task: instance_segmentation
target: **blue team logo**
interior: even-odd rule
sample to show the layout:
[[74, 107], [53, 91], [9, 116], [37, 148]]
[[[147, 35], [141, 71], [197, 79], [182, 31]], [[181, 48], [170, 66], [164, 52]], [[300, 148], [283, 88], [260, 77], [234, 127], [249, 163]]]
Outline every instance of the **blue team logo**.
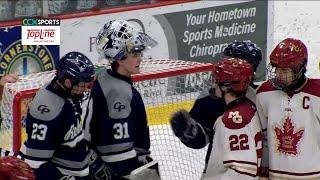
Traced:
[[119, 112], [124, 109], [125, 109], [125, 105], [124, 105], [120, 102], [116, 102], [114, 105], [114, 109], [115, 109]]
[[43, 71], [53, 70], [55, 66], [55, 59], [59, 59], [59, 46], [31, 45], [21, 45], [21, 26], [16, 26], [18, 27], [13, 27], [0, 29], [0, 77], [4, 76], [4, 75], [9, 73], [26, 74]]

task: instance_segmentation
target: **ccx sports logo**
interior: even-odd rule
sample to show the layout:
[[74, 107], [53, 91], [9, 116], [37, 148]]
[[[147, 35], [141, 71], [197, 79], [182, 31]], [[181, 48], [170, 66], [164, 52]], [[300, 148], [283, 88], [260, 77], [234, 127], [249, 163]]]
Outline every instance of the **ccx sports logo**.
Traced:
[[59, 45], [60, 43], [60, 20], [58, 19], [23, 19], [22, 22], [22, 29], [21, 33], [22, 45]]

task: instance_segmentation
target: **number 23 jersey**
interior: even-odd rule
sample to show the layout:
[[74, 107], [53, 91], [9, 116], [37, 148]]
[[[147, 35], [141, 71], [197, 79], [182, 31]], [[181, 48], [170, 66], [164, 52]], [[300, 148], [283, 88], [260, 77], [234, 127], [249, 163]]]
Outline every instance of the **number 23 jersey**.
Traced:
[[229, 103], [223, 115], [218, 118], [214, 125], [214, 130], [215, 132], [213, 140], [213, 145], [211, 154], [206, 172], [202, 176], [201, 180], [212, 179], [228, 179], [232, 180], [235, 179], [239, 180], [246, 179], [258, 179], [257, 176], [260, 165], [262, 149], [262, 137], [260, 124], [255, 105], [249, 100], [245, 98], [241, 98]]

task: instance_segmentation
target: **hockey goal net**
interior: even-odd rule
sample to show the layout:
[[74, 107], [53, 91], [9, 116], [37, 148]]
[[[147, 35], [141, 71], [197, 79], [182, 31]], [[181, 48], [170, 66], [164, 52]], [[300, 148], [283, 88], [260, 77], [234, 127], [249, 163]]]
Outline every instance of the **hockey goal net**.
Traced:
[[[170, 115], [179, 109], [183, 108], [189, 111], [200, 92], [208, 88], [210, 81], [212, 65], [195, 62], [176, 60], [144, 60], [141, 65], [141, 73], [133, 76], [134, 84], [142, 96], [146, 107], [149, 126], [150, 126], [151, 150], [153, 158], [159, 161], [159, 166], [162, 179], [179, 180], [183, 179], [188, 180], [199, 179], [204, 167], [206, 148], [199, 150], [195, 150], [185, 147], [173, 134], [169, 124]], [[1, 113], [3, 120], [0, 127], [0, 147], [17, 152], [26, 138], [24, 117], [27, 111], [28, 106], [38, 89], [45, 84], [52, 80], [55, 74], [53, 71], [39, 73], [20, 76], [18, 82], [6, 84], [1, 105]]]

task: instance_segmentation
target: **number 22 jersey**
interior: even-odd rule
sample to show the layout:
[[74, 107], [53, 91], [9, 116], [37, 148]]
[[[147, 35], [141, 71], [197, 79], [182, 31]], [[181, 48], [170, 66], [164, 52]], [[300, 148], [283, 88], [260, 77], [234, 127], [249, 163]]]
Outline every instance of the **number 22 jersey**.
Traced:
[[214, 134], [212, 151], [209, 160], [206, 172], [201, 177], [202, 180], [212, 179], [219, 180], [227, 180], [258, 179], [258, 170], [260, 166], [262, 150], [262, 135], [259, 118], [258, 117], [255, 106], [251, 101], [246, 98], [242, 98], [235, 100], [228, 104], [225, 111], [222, 116], [219, 116], [213, 127], [215, 134]]

